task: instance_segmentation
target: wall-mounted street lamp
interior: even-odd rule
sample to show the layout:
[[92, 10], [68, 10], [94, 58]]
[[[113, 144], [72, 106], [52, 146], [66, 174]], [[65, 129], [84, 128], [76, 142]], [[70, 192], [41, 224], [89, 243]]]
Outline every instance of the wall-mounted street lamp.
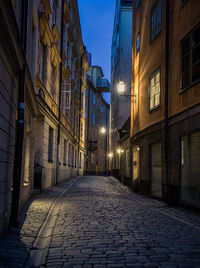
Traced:
[[136, 103], [136, 94], [124, 94], [125, 90], [126, 90], [126, 86], [124, 82], [121, 80], [120, 81], [117, 87], [118, 92], [120, 96], [123, 96], [129, 98], [129, 99], [132, 103]]
[[106, 128], [105, 127], [101, 127], [100, 132], [101, 134], [105, 134], [106, 132]]

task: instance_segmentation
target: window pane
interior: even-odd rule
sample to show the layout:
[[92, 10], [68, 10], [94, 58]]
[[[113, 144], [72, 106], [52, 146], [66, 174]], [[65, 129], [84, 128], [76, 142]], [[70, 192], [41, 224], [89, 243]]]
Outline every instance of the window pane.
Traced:
[[155, 106], [158, 106], [160, 103], [160, 95], [158, 94], [156, 95], [155, 96]]
[[153, 87], [154, 85], [154, 77], [152, 77], [150, 81], [150, 86]]
[[155, 77], [155, 83], [159, 83], [160, 81], [160, 72], [158, 72]]
[[192, 82], [194, 82], [200, 79], [200, 62], [195, 65], [193, 65], [192, 70]]
[[192, 50], [192, 62], [193, 64], [200, 60], [200, 45], [197, 46], [197, 47]]
[[189, 69], [189, 62], [190, 56], [188, 55], [184, 57], [183, 56], [182, 63], [182, 72], [184, 72]]
[[183, 41], [182, 44], [182, 56], [183, 56], [188, 53], [189, 53], [189, 37]]
[[155, 94], [155, 90], [154, 86], [150, 88], [150, 98], [154, 97]]
[[154, 98], [151, 98], [150, 101], [150, 109], [154, 108]]
[[190, 78], [189, 80], [190, 74], [188, 70], [187, 72], [185, 72], [182, 76], [182, 88], [187, 88], [185, 87], [189, 86], [190, 82]]
[[200, 26], [196, 29], [195, 29], [192, 35], [192, 47], [196, 46], [199, 42], [200, 44]]
[[155, 94], [159, 94], [160, 90], [160, 84], [158, 82], [155, 87]]

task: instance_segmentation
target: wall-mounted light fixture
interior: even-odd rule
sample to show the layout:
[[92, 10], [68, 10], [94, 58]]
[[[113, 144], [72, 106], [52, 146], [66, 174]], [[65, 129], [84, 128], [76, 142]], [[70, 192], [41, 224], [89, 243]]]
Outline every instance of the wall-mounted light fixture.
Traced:
[[121, 80], [120, 81], [117, 87], [118, 92], [120, 96], [123, 96], [129, 98], [129, 99], [132, 103], [136, 103], [136, 94], [124, 94], [126, 87], [125, 83]]

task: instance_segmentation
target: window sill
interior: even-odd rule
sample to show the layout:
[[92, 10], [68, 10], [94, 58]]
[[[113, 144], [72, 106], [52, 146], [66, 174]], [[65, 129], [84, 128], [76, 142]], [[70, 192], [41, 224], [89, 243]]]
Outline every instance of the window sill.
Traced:
[[156, 106], [155, 107], [151, 109], [149, 107], [149, 113], [153, 112], [161, 107], [160, 106], [160, 105]]
[[28, 182], [24, 182], [23, 185], [25, 187], [29, 186], [31, 184]]
[[190, 89], [199, 83], [200, 83], [200, 80], [196, 80], [198, 81], [194, 82], [190, 85], [185, 88], [180, 88], [179, 94], [181, 94]]
[[48, 163], [53, 163], [53, 160], [49, 159], [48, 158]]

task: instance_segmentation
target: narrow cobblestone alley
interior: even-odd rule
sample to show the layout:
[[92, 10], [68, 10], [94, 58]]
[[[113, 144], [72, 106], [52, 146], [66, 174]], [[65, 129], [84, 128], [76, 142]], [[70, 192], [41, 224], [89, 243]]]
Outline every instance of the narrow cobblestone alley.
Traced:
[[13, 230], [0, 244], [0, 267], [76, 267], [94, 268], [109, 267], [145, 267], [152, 268], [161, 267], [172, 268], [179, 267], [183, 268], [200, 267], [200, 217], [176, 208], [171, 208], [160, 202], [131, 192], [128, 188], [122, 185], [112, 177], [97, 177], [75, 177], [55, 187], [51, 187], [49, 190], [30, 201], [23, 215], [26, 215], [23, 225], [19, 230]]

